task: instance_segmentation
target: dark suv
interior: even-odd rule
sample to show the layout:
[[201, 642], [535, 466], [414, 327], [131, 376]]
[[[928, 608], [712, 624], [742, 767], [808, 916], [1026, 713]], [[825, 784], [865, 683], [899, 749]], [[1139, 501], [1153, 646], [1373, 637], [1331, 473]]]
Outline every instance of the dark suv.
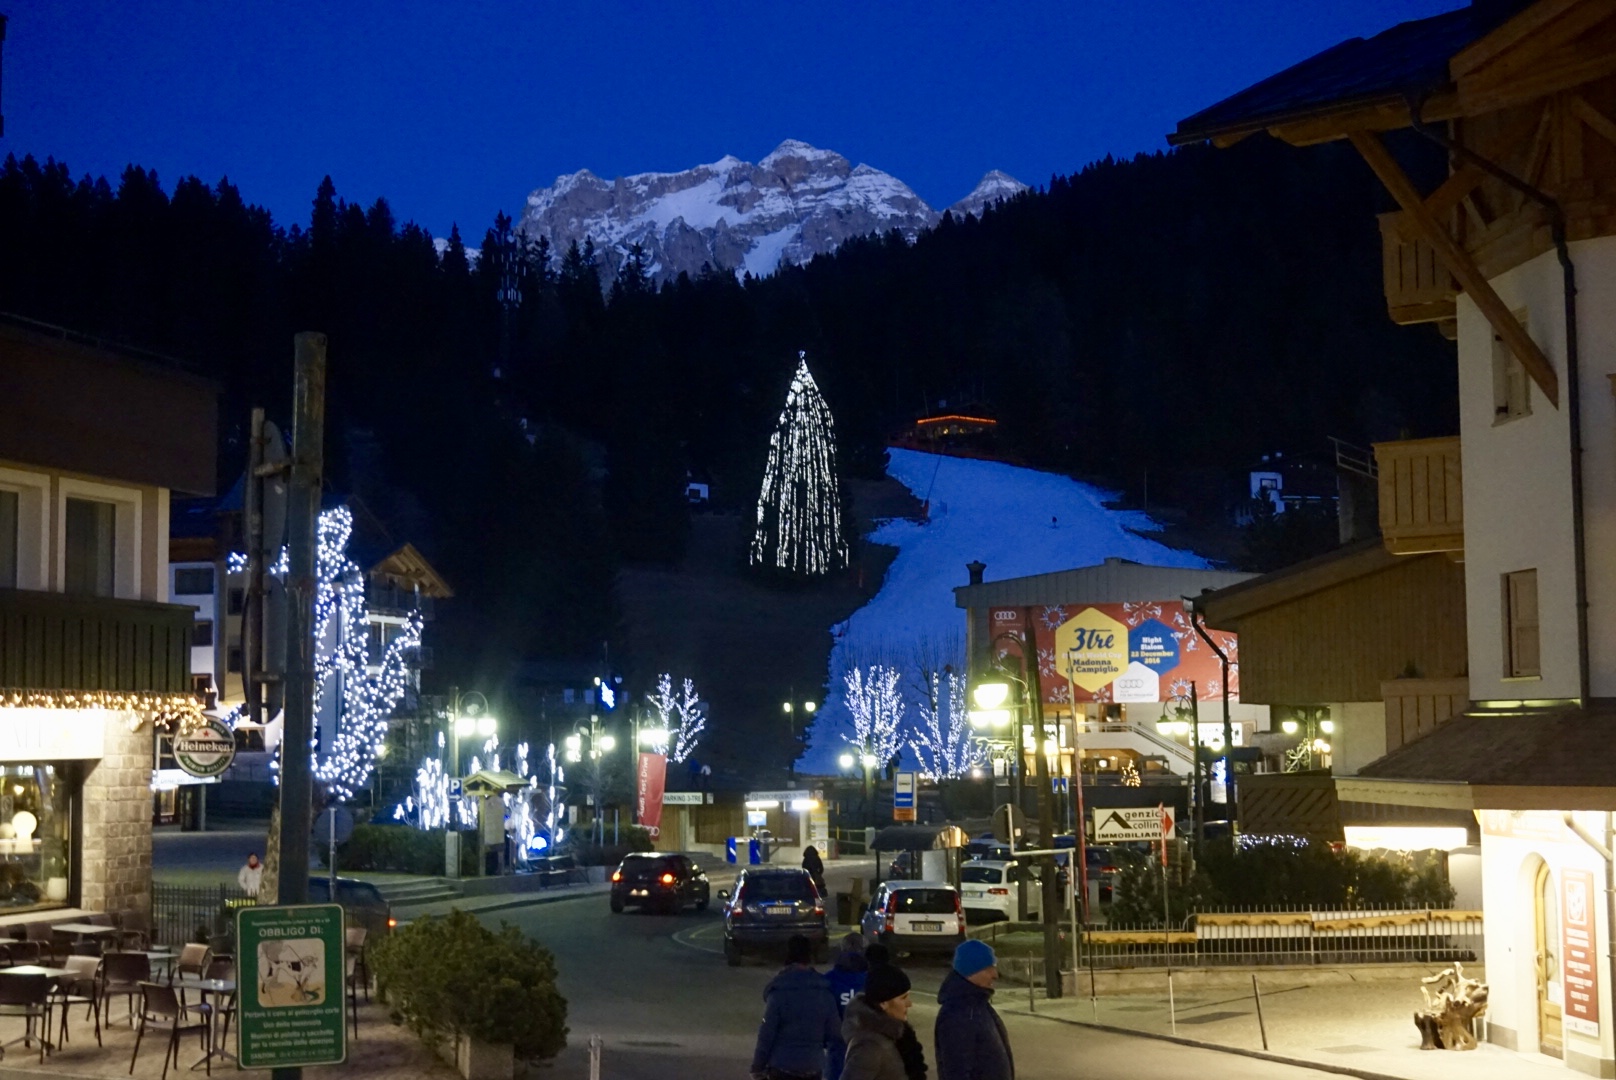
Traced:
[[704, 872], [684, 855], [651, 852], [628, 854], [611, 877], [610, 908], [615, 913], [620, 913], [629, 905], [660, 909], [676, 915], [686, 904], [693, 904], [697, 910], [705, 910], [710, 900], [710, 884]]
[[788, 939], [797, 933], [807, 937], [814, 945], [816, 962], [822, 962], [828, 953], [828, 928], [824, 899], [807, 871], [800, 868], [757, 867], [742, 871], [732, 893], [720, 889], [719, 898], [727, 901], [724, 911], [724, 952], [730, 966], [739, 965], [745, 953], [783, 950]]
[[[373, 883], [351, 878], [337, 877], [337, 902], [344, 908], [347, 927], [363, 927], [367, 932], [367, 940], [379, 940], [387, 935], [396, 925], [390, 905]], [[330, 877], [326, 876], [310, 877], [308, 899], [310, 903], [331, 903]]]

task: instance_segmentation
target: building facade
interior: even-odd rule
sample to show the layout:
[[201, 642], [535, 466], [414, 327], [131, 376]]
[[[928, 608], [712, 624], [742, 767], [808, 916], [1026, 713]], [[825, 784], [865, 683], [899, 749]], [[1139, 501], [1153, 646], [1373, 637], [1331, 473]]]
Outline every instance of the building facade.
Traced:
[[217, 414], [215, 386], [163, 363], [118, 352], [52, 327], [0, 320], [0, 774], [0, 911], [15, 912], [71, 906], [110, 911], [149, 911], [151, 896], [151, 805], [157, 731], [182, 729], [202, 715], [189, 675], [192, 611], [169, 603], [167, 544], [171, 492], [212, 492]]

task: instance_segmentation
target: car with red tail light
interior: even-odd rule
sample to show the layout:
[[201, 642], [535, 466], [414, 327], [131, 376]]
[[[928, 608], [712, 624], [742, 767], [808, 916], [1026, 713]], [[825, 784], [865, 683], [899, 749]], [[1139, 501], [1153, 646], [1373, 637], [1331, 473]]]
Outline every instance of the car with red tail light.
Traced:
[[733, 890], [719, 890], [718, 897], [724, 901], [724, 953], [731, 966], [739, 965], [746, 954], [777, 953], [783, 955], [788, 938], [801, 933], [813, 944], [816, 962], [823, 962], [827, 955], [829, 935], [825, 899], [808, 872], [800, 868], [755, 867], [746, 869], [738, 876]]
[[631, 906], [659, 910], [675, 915], [688, 905], [704, 911], [710, 900], [710, 883], [704, 872], [685, 855], [649, 852], [628, 854], [611, 876], [610, 908], [616, 914]]
[[896, 953], [949, 953], [966, 938], [966, 918], [959, 890], [949, 883], [940, 881], [887, 881], [877, 889], [861, 921], [861, 930], [868, 940], [881, 943]]

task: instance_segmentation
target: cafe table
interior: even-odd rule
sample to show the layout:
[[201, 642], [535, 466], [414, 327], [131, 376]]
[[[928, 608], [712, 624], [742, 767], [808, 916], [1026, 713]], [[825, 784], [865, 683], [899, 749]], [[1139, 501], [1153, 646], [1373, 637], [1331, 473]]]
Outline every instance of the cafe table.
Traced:
[[117, 937], [121, 932], [117, 927], [85, 922], [68, 922], [59, 924], [52, 924], [52, 930], [73, 935], [77, 944], [89, 939], [99, 939], [109, 937]]
[[207, 979], [190, 976], [182, 976], [174, 980], [172, 985], [176, 991], [196, 990], [205, 1005], [210, 997], [215, 998], [215, 1004], [209, 1011], [208, 1050], [191, 1068], [201, 1068], [214, 1058], [226, 1059], [233, 1062], [237, 1060], [236, 1056], [220, 1046], [220, 1026], [218, 1022], [225, 1000], [235, 996], [237, 988], [236, 981], [228, 979]]
[[[0, 969], [8, 973], [23, 975], [42, 975], [54, 981], [72, 973], [68, 969], [30, 964], [7, 967]], [[56, 1046], [49, 1040], [49, 1010], [40, 1037], [46, 1049], [54, 1051]]]

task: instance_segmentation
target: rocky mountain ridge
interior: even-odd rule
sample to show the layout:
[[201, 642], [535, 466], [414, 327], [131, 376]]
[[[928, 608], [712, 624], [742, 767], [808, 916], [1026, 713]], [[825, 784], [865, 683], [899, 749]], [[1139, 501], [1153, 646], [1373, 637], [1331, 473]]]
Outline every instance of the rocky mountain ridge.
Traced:
[[[856, 236], [896, 229], [911, 240], [942, 217], [901, 180], [868, 165], [853, 165], [843, 155], [787, 139], [755, 165], [732, 156], [676, 173], [644, 173], [606, 181], [585, 168], [528, 195], [519, 228], [530, 237], [546, 236], [556, 253], [592, 238], [603, 273], [612, 278], [638, 244], [652, 276], [659, 281], [700, 272], [704, 264], [762, 277], [784, 264], [802, 264]], [[956, 215], [981, 213], [988, 204], [1026, 190], [1026, 185], [994, 169], [964, 198], [947, 209]]]

